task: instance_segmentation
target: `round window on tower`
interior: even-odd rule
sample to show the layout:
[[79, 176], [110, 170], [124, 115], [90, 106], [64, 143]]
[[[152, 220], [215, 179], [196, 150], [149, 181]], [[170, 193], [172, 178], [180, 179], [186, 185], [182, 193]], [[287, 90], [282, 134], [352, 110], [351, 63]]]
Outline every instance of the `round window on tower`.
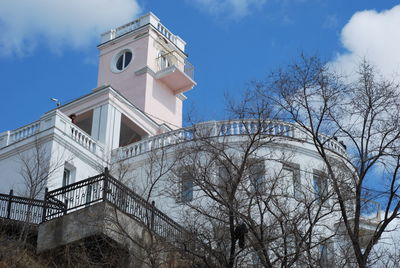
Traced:
[[127, 49], [124, 49], [116, 54], [113, 58], [111, 65], [113, 72], [121, 72], [125, 70], [129, 65], [131, 62], [133, 58], [133, 52]]

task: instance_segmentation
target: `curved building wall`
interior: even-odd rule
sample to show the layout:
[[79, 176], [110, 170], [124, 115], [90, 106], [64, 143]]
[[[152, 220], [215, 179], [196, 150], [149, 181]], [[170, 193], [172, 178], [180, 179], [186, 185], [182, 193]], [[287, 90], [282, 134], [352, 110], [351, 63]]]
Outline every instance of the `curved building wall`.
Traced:
[[[115, 161], [111, 169], [112, 173], [150, 201], [155, 201], [155, 205], [177, 221], [181, 223], [188, 208], [186, 201], [181, 201], [183, 186], [181, 176], [187, 167], [193, 165], [193, 161], [197, 161], [195, 169], [208, 167], [208, 170], [202, 170], [200, 174], [196, 171], [192, 173], [203, 176], [205, 172], [208, 179], [213, 179], [216, 186], [221, 176], [219, 169], [222, 161], [236, 161], [240, 164], [249, 146], [246, 146], [254, 134], [232, 134], [214, 137], [209, 133], [203, 131], [205, 137], [198, 139], [184, 135], [172, 143], [170, 133], [159, 135], [164, 138], [161, 142], [156, 135], [150, 141], [142, 141], [141, 146], [131, 145], [132, 150], [128, 151], [127, 148], [121, 148], [114, 152]], [[324, 175], [324, 164], [310, 139], [295, 138], [290, 135], [273, 135], [265, 134], [258, 145], [252, 146], [254, 150], [249, 156], [247, 162], [251, 163], [255, 159], [262, 160], [263, 171], [261, 187], [269, 187], [273, 181], [276, 187], [274, 191], [286, 196], [294, 202], [299, 197], [299, 193], [308, 195], [310, 199], [317, 198], [315, 191], [326, 191], [320, 187], [330, 187]], [[210, 202], [208, 198], [196, 183], [193, 183], [193, 189], [191, 205]], [[245, 178], [246, 182], [243, 183], [238, 193], [247, 191], [254, 186], [249, 185], [251, 179]], [[224, 157], [219, 160], [214, 161], [210, 157], [218, 155], [218, 149]], [[345, 150], [338, 147], [338, 151], [332, 151], [334, 155], [342, 152], [345, 158]], [[206, 151], [212, 148], [218, 148], [211, 154]], [[320, 180], [320, 185], [315, 185], [317, 176]], [[219, 122], [211, 122], [215, 125]], [[147, 146], [147, 150], [143, 149]]]

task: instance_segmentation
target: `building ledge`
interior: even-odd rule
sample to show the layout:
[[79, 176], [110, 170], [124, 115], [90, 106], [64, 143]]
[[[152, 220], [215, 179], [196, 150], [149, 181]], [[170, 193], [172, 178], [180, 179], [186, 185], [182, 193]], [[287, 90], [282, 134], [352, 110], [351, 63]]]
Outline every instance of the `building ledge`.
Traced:
[[159, 71], [155, 74], [155, 78], [161, 81], [173, 90], [174, 94], [177, 95], [181, 93], [183, 93], [193, 88], [196, 84], [196, 82], [191, 79], [186, 73], [182, 71], [177, 67], [173, 65], [173, 66], [168, 67]]

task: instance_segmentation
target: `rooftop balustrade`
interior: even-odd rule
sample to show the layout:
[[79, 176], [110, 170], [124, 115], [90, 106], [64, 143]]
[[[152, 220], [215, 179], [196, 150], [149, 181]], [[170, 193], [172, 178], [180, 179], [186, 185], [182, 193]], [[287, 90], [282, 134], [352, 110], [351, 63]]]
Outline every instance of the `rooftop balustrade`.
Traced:
[[11, 143], [20, 141], [21, 140], [36, 134], [40, 129], [40, 121], [37, 121], [17, 129], [10, 132], [10, 141]]
[[[123, 147], [118, 148], [113, 151], [113, 155], [116, 161], [131, 158], [149, 152], [152, 150], [184, 142], [195, 140], [197, 136], [219, 137], [232, 136], [238, 136], [249, 135], [259, 133], [272, 136], [281, 137], [308, 142], [311, 142], [311, 137], [296, 124], [273, 120], [262, 122], [255, 120], [232, 120], [230, 121], [212, 121], [199, 124], [191, 127], [185, 128], [150, 137]], [[326, 148], [342, 155], [346, 155], [346, 150], [340, 142], [333, 138], [320, 134], [320, 137]]]
[[103, 145], [100, 144], [84, 131], [70, 121], [72, 120], [58, 110], [53, 111], [44, 115], [41, 119], [12, 131], [7, 131], [0, 134], [0, 149], [19, 142], [22, 142], [34, 136], [47, 131], [56, 130], [63, 132], [68, 137], [70, 137], [77, 146], [81, 146], [93, 153], [101, 157], [104, 151]]
[[133, 31], [143, 26], [150, 24], [156, 29], [165, 37], [178, 47], [180, 50], [184, 51], [185, 43], [179, 36], [175, 35], [165, 27], [155, 15], [151, 13], [149, 13], [133, 21], [123, 25], [119, 27], [106, 32], [101, 35], [101, 44], [105, 43], [109, 41], [117, 38], [123, 35]]

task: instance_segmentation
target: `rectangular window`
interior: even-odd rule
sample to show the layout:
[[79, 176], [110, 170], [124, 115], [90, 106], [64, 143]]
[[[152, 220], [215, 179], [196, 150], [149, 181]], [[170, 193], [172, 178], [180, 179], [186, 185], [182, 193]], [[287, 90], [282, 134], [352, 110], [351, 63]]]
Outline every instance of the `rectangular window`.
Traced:
[[192, 177], [190, 173], [188, 172], [183, 172], [180, 176], [181, 183], [180, 200], [183, 202], [189, 202], [193, 200], [193, 194], [194, 182]]
[[257, 193], [262, 193], [265, 189], [265, 168], [264, 163], [261, 159], [250, 166], [249, 170], [250, 180], [251, 186], [253, 191]]
[[313, 178], [313, 184], [314, 194], [320, 204], [323, 203], [325, 203], [327, 198], [328, 192], [328, 186], [326, 178], [321, 171], [314, 171]]
[[232, 186], [232, 181], [234, 178], [233, 168], [231, 164], [226, 162], [222, 162], [218, 168], [218, 170], [217, 179], [215, 187], [222, 198], [227, 199], [230, 195], [233, 189]]
[[329, 255], [330, 246], [328, 241], [323, 241], [319, 246], [319, 260], [321, 267], [326, 267], [328, 266], [330, 262]]
[[288, 178], [292, 182], [293, 188], [293, 195], [295, 199], [301, 198], [302, 192], [302, 187], [300, 177], [300, 168], [299, 164], [289, 163], [284, 163], [282, 170], [284, 176]]
[[224, 166], [219, 166], [218, 169], [218, 186], [224, 189], [228, 189], [229, 184], [230, 180], [230, 170], [228, 170], [228, 167]]
[[252, 252], [251, 256], [252, 264], [254, 265], [258, 265], [256, 266], [257, 268], [259, 264], [260, 266], [261, 264], [261, 260], [259, 254], [256, 252]]
[[70, 184], [71, 182], [71, 171], [69, 169], [65, 168], [64, 167], [63, 176], [62, 187], [64, 187]]

